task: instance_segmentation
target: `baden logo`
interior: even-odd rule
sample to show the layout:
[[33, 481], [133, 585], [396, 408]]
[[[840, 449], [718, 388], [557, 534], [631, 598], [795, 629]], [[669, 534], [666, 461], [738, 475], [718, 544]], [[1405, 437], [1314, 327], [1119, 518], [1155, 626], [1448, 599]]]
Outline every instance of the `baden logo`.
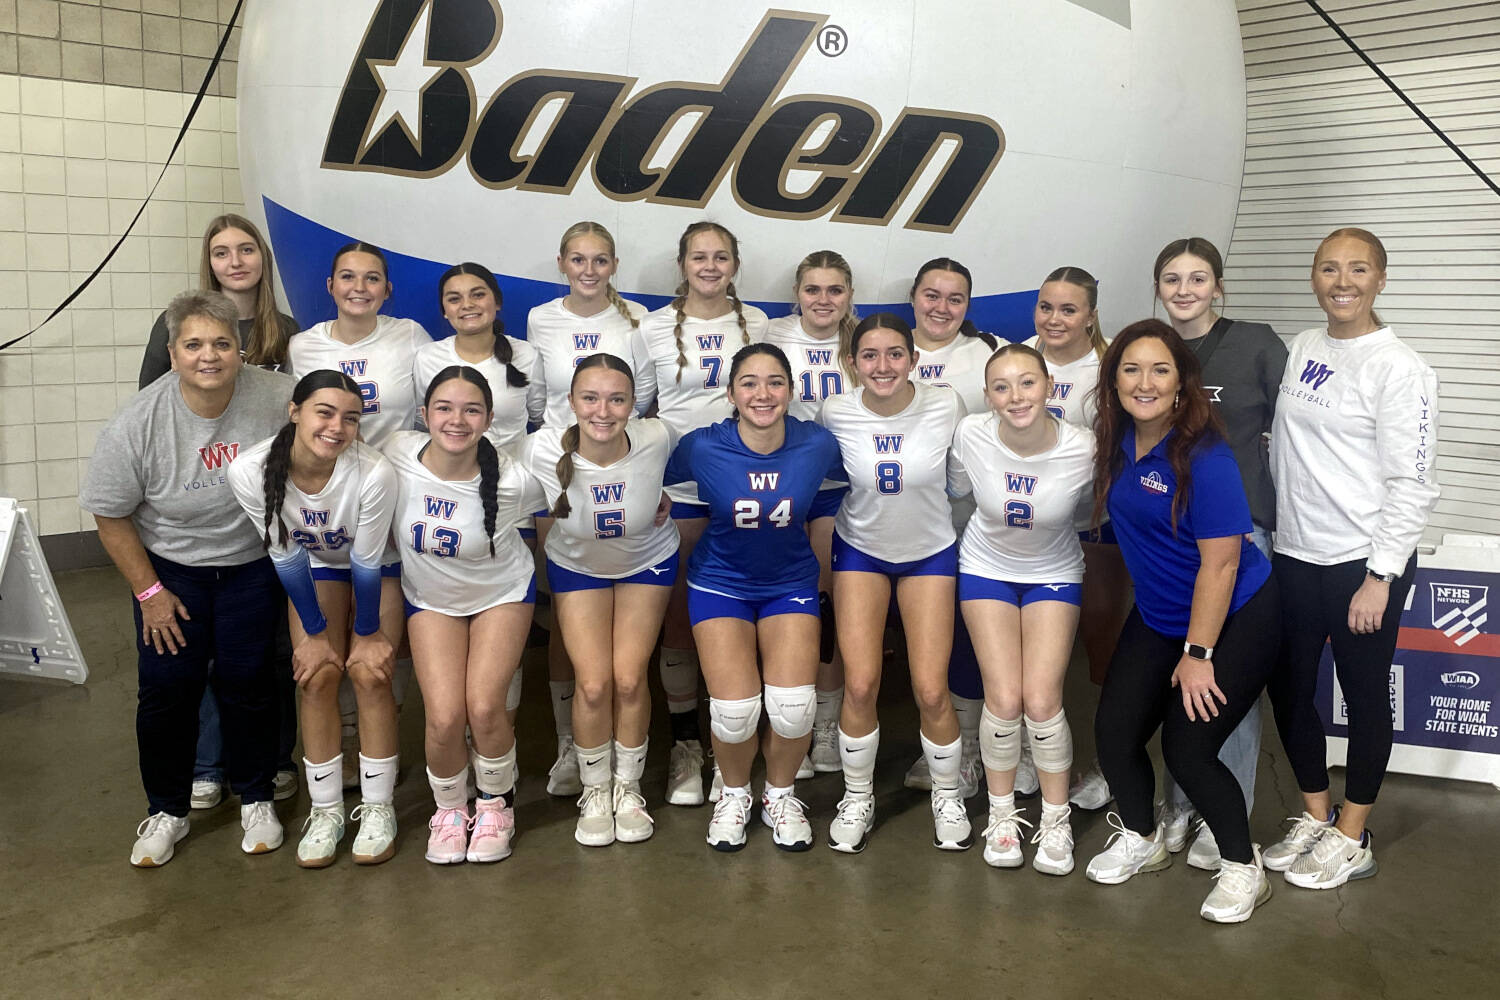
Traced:
[[[637, 77], [561, 69], [520, 69], [481, 105], [469, 71], [491, 56], [503, 33], [499, 0], [381, 0], [353, 59], [328, 130], [321, 164], [328, 168], [428, 177], [444, 174], [462, 160], [483, 186], [569, 195], [589, 165], [594, 185], [611, 199], [702, 208], [727, 176], [735, 201], [753, 214], [802, 220], [830, 214], [833, 221], [887, 226], [930, 162], [942, 164], [907, 223], [909, 229], [951, 233], [957, 226], [1003, 155], [1005, 140], [999, 124], [984, 115], [904, 106], [883, 134], [877, 109], [854, 98], [823, 94], [782, 96], [784, 86], [825, 28], [827, 15], [781, 10], [768, 10], [719, 82], [670, 81], [648, 84], [629, 97]], [[564, 103], [538, 147], [526, 153], [524, 141], [544, 109], [560, 97]], [[679, 123], [695, 117], [691, 132], [664, 164], [656, 155]], [[409, 115], [393, 109], [403, 88], [419, 91]], [[817, 175], [810, 187], [786, 184], [793, 170]], [[945, 161], [937, 152], [952, 140], [958, 147]], [[388, 91], [386, 80], [409, 81]]]
[[1311, 385], [1317, 391], [1335, 372], [1324, 363], [1313, 360], [1308, 360], [1300, 377], [1302, 383]]
[[1487, 586], [1460, 585], [1430, 582], [1432, 602], [1432, 627], [1439, 629], [1460, 648], [1482, 633], [1482, 629], [1487, 621]]
[[237, 456], [239, 443], [231, 443], [217, 442], [199, 450], [200, 459], [206, 468], [211, 471], [216, 470], [234, 460]]
[[1446, 686], [1469, 690], [1476, 688], [1480, 682], [1480, 677], [1476, 672], [1464, 670], [1440, 674], [1439, 680]]
[[1153, 470], [1146, 475], [1139, 478], [1139, 481], [1143, 487], [1152, 492], [1162, 495], [1166, 495], [1169, 490], [1168, 486], [1161, 478], [1157, 471]]

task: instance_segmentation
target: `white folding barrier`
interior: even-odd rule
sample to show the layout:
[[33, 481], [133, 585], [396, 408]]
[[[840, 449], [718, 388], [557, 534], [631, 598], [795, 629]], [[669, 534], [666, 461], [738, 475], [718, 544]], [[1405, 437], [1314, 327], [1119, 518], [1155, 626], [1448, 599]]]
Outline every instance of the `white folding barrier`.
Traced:
[[63, 679], [82, 684], [89, 672], [26, 509], [18, 506], [15, 499], [0, 497], [0, 672]]

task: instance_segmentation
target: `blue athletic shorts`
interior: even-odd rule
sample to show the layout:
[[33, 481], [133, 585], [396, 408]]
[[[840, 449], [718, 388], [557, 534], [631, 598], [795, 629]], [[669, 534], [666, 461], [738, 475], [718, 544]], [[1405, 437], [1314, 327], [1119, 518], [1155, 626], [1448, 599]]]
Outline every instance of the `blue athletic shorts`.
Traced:
[[1042, 601], [1055, 601], [1079, 606], [1081, 602], [1081, 583], [1016, 583], [996, 580], [972, 574], [958, 573], [958, 598], [960, 602], [970, 600], [997, 600], [1019, 607]]
[[[526, 592], [519, 603], [535, 604], [537, 591], [536, 575], [533, 571]], [[403, 604], [405, 615], [409, 618], [420, 611], [427, 610], [416, 606], [403, 596]]]
[[[314, 580], [323, 580], [347, 583], [352, 583], [352, 572], [350, 568], [320, 567], [312, 567], [312, 575]], [[380, 566], [380, 575], [384, 578], [390, 578], [401, 579], [401, 563], [397, 561]]]
[[818, 491], [809, 511], [807, 521], [809, 522], [822, 518], [832, 517], [836, 515], [844, 498], [849, 492], [850, 488], [847, 485]]
[[708, 519], [710, 515], [710, 509], [708, 505], [672, 501], [670, 511], [670, 519], [677, 520]]
[[764, 618], [787, 613], [801, 613], [816, 617], [820, 616], [819, 597], [816, 584], [769, 598], [754, 600], [734, 597], [698, 589], [689, 583], [687, 590], [688, 611], [691, 626], [713, 618], [736, 618], [754, 623]]
[[860, 572], [879, 573], [894, 578], [909, 576], [955, 576], [957, 572], [957, 546], [956, 542], [934, 554], [922, 559], [897, 563], [876, 558], [861, 551], [844, 539], [835, 531], [832, 540], [831, 568], [833, 572]]
[[656, 565], [624, 578], [604, 578], [576, 572], [561, 567], [548, 558], [546, 564], [549, 583], [553, 594], [584, 590], [606, 589], [618, 584], [639, 584], [671, 587], [676, 580], [679, 563], [679, 554], [674, 551], [669, 557]]

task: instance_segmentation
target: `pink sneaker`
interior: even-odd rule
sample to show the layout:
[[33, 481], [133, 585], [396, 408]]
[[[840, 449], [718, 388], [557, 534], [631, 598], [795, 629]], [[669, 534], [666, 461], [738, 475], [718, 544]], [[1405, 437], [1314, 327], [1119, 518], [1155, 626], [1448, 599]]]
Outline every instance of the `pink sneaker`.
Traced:
[[428, 823], [431, 830], [426, 855], [428, 861], [437, 864], [451, 864], [462, 863], [466, 858], [467, 834], [471, 819], [462, 809], [447, 809], [439, 808]]
[[492, 799], [476, 799], [472, 830], [467, 851], [467, 861], [476, 863], [497, 862], [511, 855], [511, 841], [514, 831], [514, 811], [500, 796]]

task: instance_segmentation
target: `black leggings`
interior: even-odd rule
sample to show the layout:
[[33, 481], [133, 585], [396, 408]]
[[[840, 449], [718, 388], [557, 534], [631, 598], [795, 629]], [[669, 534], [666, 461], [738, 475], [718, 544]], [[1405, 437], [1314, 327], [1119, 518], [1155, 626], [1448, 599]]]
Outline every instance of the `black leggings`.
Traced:
[[1356, 804], [1374, 804], [1387, 767], [1393, 739], [1389, 678], [1404, 603], [1416, 571], [1415, 554], [1393, 584], [1380, 629], [1372, 634], [1352, 634], [1347, 620], [1350, 601], [1367, 576], [1364, 558], [1328, 566], [1315, 565], [1278, 553], [1273, 560], [1274, 573], [1283, 593], [1285, 608], [1282, 654], [1268, 689], [1281, 739], [1300, 788], [1306, 794], [1329, 789], [1325, 734], [1315, 701], [1319, 665], [1325, 642], [1331, 642], [1337, 677], [1348, 708], [1348, 739], [1345, 799]]
[[1221, 747], [1249, 710], [1253, 710], [1274, 666], [1280, 638], [1280, 604], [1274, 576], [1244, 605], [1226, 618], [1214, 651], [1214, 678], [1228, 700], [1208, 722], [1188, 720], [1179, 689], [1170, 685], [1171, 676], [1183, 655], [1183, 636], [1169, 637], [1145, 625], [1138, 608], [1132, 608], [1111, 661], [1095, 719], [1096, 742], [1101, 768], [1115, 797], [1123, 825], [1145, 837], [1156, 829], [1153, 812], [1155, 773], [1145, 745], [1158, 727], [1162, 728], [1162, 752], [1169, 771], [1207, 822], [1224, 858], [1237, 863], [1250, 863], [1252, 851], [1244, 797], [1231, 771], [1218, 758]]

